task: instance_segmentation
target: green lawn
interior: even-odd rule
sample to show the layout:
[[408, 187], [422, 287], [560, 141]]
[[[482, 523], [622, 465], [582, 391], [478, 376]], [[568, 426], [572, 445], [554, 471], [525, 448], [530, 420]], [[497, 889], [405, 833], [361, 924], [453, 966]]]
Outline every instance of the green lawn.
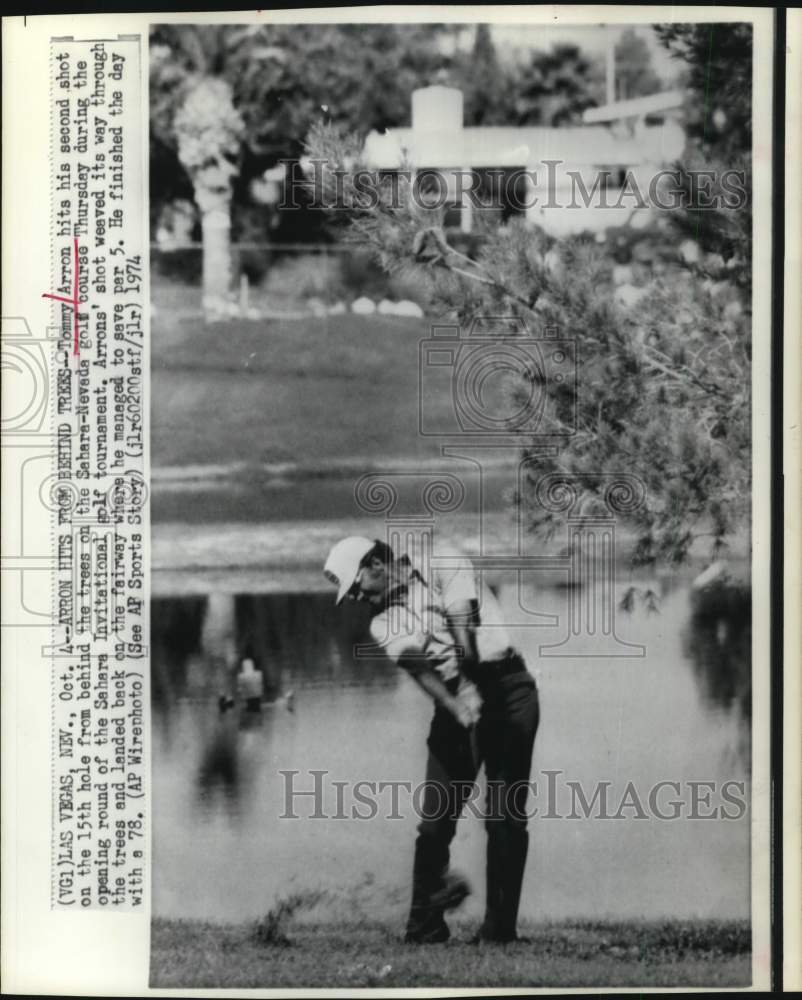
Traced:
[[255, 933], [255, 925], [231, 925], [155, 919], [151, 930], [151, 986], [160, 988], [383, 987], [564, 987], [744, 987], [751, 982], [750, 934], [745, 921], [675, 921], [632, 923], [569, 922], [523, 926], [520, 931], [531, 936], [529, 941], [503, 946], [469, 944], [472, 927], [457, 926], [451, 941], [444, 945], [412, 946], [403, 944], [397, 927], [364, 922], [349, 924], [299, 924], [289, 929], [290, 944], [263, 943]]
[[[341, 459], [416, 458], [437, 455], [437, 443], [418, 435], [418, 343], [428, 336], [428, 321], [394, 317], [345, 315], [319, 319], [250, 321], [235, 319], [206, 325], [199, 316], [158, 307], [152, 326], [152, 461], [154, 466], [230, 463], [293, 462], [315, 467]], [[451, 403], [441, 392], [428, 402], [447, 413]], [[188, 288], [185, 295], [200, 294]]]

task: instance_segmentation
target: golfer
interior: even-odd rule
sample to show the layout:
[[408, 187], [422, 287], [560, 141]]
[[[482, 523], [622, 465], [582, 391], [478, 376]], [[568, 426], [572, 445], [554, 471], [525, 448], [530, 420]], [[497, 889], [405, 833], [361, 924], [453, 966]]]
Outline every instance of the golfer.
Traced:
[[465, 880], [449, 872], [450, 847], [462, 807], [474, 789], [479, 768], [484, 762], [488, 784], [487, 811], [486, 912], [475, 941], [508, 942], [517, 939], [516, 924], [528, 845], [526, 805], [533, 747], [540, 714], [536, 686], [523, 660], [510, 645], [497, 602], [490, 591], [477, 580], [469, 558], [448, 559], [449, 568], [431, 570], [427, 577], [404, 556], [397, 558], [386, 543], [352, 535], [333, 546], [323, 572], [338, 587], [337, 604], [346, 599], [366, 601], [372, 610], [371, 635], [393, 661], [409, 672], [436, 704], [429, 734], [426, 782], [414, 858], [412, 902], [406, 929], [406, 941], [418, 943], [444, 942], [450, 935], [443, 913], [459, 904], [470, 891]]

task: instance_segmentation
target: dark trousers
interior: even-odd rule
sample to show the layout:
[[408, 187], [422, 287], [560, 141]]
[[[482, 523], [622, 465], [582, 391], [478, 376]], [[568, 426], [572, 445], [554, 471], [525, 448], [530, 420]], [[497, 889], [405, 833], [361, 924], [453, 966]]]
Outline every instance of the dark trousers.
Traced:
[[485, 665], [476, 679], [483, 701], [480, 719], [472, 732], [462, 727], [448, 711], [436, 706], [428, 741], [429, 752], [413, 868], [413, 898], [406, 931], [411, 937], [435, 934], [444, 926], [443, 911], [431, 905], [430, 898], [441, 887], [449, 865], [451, 844], [461, 810], [472, 794], [479, 769], [484, 762], [488, 786], [484, 810], [487, 839], [486, 882], [486, 911], [480, 934], [488, 939], [507, 940], [514, 938], [528, 843], [526, 808], [534, 740], [539, 720], [539, 705], [536, 685], [517, 653], [502, 665]]

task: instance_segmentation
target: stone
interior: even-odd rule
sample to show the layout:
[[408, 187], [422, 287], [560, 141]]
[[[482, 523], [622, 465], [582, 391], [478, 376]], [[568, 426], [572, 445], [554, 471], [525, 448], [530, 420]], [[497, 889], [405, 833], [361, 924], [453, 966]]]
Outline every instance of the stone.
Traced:
[[424, 315], [423, 309], [416, 303], [410, 300], [402, 300], [395, 304], [395, 314], [399, 316], [422, 318]]
[[372, 315], [376, 310], [376, 304], [370, 299], [364, 296], [357, 299], [352, 303], [351, 308], [352, 312], [359, 315]]

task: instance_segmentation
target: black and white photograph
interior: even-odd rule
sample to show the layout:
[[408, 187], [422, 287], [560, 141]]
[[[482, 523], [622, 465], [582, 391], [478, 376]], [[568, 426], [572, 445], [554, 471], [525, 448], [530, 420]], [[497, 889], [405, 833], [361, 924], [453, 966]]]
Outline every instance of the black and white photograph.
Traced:
[[757, 645], [752, 610], [768, 600], [756, 509], [764, 519], [767, 476], [755, 477], [766, 422], [754, 388], [765, 392], [771, 326], [756, 289], [766, 281], [766, 248], [756, 236], [757, 175], [769, 154], [754, 141], [755, 82], [772, 61], [755, 47], [755, 11], [736, 8], [678, 21], [668, 6], [650, 21], [607, 20], [602, 6], [582, 22], [539, 19], [521, 6], [519, 22], [452, 6], [442, 22], [370, 7], [363, 19], [153, 19], [142, 61], [149, 66], [150, 410], [151, 987], [162, 989], [664, 989], [749, 988], [770, 957], [753, 949], [753, 913], [768, 873], [767, 781], [755, 747], [769, 671], [765, 626]]

